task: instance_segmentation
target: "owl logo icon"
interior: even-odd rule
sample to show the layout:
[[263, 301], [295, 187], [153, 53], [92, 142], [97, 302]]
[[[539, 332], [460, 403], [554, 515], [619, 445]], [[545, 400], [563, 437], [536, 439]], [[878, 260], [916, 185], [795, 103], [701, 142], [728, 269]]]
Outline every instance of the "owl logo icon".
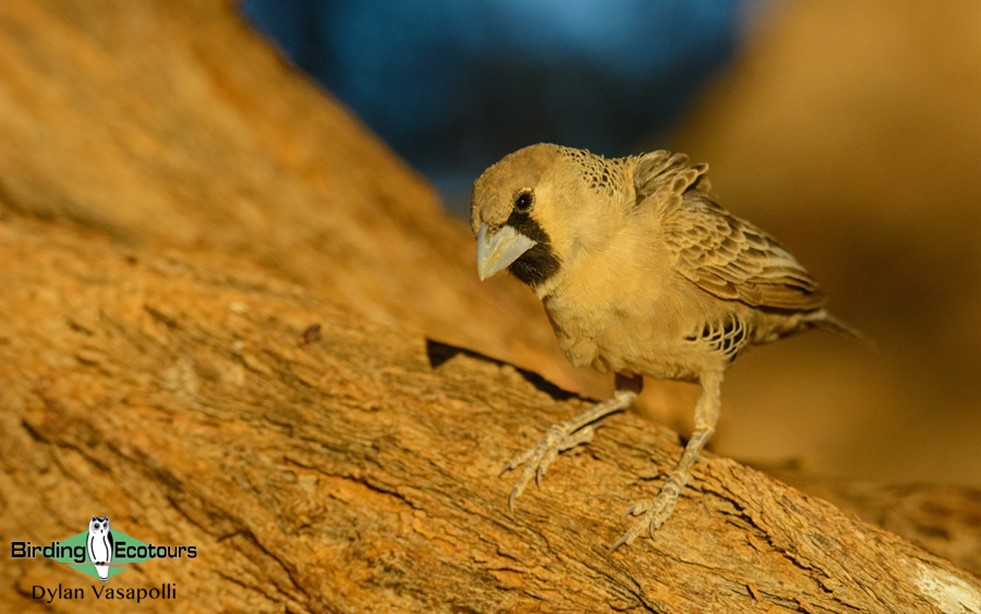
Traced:
[[113, 537], [110, 528], [109, 517], [99, 517], [93, 516], [90, 521], [86, 541], [89, 560], [94, 566], [101, 582], [107, 583], [109, 575], [109, 566], [112, 560], [113, 548]]

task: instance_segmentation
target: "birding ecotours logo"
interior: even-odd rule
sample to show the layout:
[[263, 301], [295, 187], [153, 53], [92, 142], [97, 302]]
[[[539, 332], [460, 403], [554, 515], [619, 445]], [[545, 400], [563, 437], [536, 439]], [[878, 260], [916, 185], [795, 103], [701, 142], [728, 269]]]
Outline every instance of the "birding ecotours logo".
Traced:
[[87, 530], [65, 539], [41, 545], [26, 541], [11, 541], [11, 559], [49, 559], [66, 565], [105, 584], [114, 576], [127, 570], [129, 565], [146, 562], [155, 558], [197, 558], [197, 549], [196, 545], [158, 545], [148, 544], [110, 527], [109, 516], [91, 516]]

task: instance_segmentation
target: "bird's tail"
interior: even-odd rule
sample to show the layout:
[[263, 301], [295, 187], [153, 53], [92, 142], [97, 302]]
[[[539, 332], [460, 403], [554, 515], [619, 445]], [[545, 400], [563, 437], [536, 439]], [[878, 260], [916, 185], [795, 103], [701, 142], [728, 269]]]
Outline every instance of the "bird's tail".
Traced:
[[870, 351], [877, 352], [877, 347], [875, 341], [866, 335], [845, 322], [825, 311], [821, 310], [815, 315], [819, 316], [809, 321], [815, 327], [858, 342]]

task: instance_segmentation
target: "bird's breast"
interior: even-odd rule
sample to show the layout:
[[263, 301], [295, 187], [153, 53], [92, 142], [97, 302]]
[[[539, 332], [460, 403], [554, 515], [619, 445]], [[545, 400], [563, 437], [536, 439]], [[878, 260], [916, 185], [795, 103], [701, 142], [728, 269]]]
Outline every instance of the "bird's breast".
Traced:
[[698, 354], [692, 344], [684, 342], [685, 330], [676, 313], [664, 309], [654, 300], [641, 305], [624, 300], [603, 300], [604, 297], [588, 293], [578, 293], [572, 296], [557, 292], [543, 299], [546, 312], [560, 345], [570, 361], [578, 367], [591, 367], [602, 373], [613, 372], [641, 374], [652, 378], [691, 380], [697, 379], [700, 372]]

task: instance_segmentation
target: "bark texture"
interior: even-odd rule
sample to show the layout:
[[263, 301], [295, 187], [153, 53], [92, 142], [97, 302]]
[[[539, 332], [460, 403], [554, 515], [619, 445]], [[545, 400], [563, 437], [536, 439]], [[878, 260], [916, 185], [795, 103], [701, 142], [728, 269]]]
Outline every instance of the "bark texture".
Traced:
[[[148, 543], [197, 545], [198, 558], [149, 561], [109, 580], [115, 589], [176, 585], [178, 599], [141, 604], [158, 611], [597, 611], [967, 611], [981, 606], [981, 589], [972, 573], [735, 461], [706, 456], [668, 524], [657, 535], [610, 555], [605, 548], [624, 530], [617, 518], [631, 501], [652, 495], [682, 450], [675, 433], [630, 414], [610, 418], [593, 443], [558, 458], [540, 489], [529, 489], [509, 516], [505, 501], [514, 476], [497, 477], [505, 460], [535, 442], [549, 424], [582, 410], [590, 401], [564, 390], [578, 376], [562, 364], [535, 300], [503, 281], [492, 291], [477, 289], [468, 231], [439, 210], [431, 191], [335, 103], [290, 70], [238, 20], [232, 4], [188, 2], [0, 2], [0, 446], [0, 543], [26, 539], [42, 544], [83, 531], [91, 515], [110, 515], [113, 527]], [[48, 605], [31, 597], [35, 586], [87, 586], [78, 572], [50, 561], [5, 559], [0, 569], [0, 600], [22, 610], [91, 611], [94, 602], [59, 599]], [[512, 361], [545, 365], [548, 377], [512, 366]], [[126, 601], [97, 605], [131, 610]]]
[[[198, 545], [199, 559], [151, 561], [111, 580], [121, 588], [175, 582], [188, 609], [326, 611], [395, 609], [542, 610], [648, 609], [654, 611], [931, 611], [943, 603], [977, 604], [978, 587], [971, 575], [885, 531], [847, 517], [834, 507], [733, 461], [711, 457], [699, 464], [674, 516], [653, 541], [641, 540], [613, 556], [605, 550], [623, 528], [616, 518], [632, 500], [650, 496], [681, 450], [676, 435], [630, 414], [610, 420], [594, 444], [561, 457], [540, 489], [523, 495], [514, 516], [504, 512], [509, 479], [497, 475], [510, 454], [532, 443], [550, 423], [582, 409], [588, 401], [569, 395], [535, 374], [403, 329], [388, 328], [310, 297], [302, 288], [220, 257], [123, 249], [97, 237], [7, 215], [0, 229], [0, 255], [8, 265], [4, 278], [0, 354], [2, 360], [4, 537], [73, 535], [90, 514], [109, 514], [118, 529], [152, 543]], [[34, 585], [78, 584], [76, 572], [46, 561], [9, 561], [4, 567], [9, 589], [29, 598]], [[53, 605], [67, 610], [78, 604], [61, 600]]]

